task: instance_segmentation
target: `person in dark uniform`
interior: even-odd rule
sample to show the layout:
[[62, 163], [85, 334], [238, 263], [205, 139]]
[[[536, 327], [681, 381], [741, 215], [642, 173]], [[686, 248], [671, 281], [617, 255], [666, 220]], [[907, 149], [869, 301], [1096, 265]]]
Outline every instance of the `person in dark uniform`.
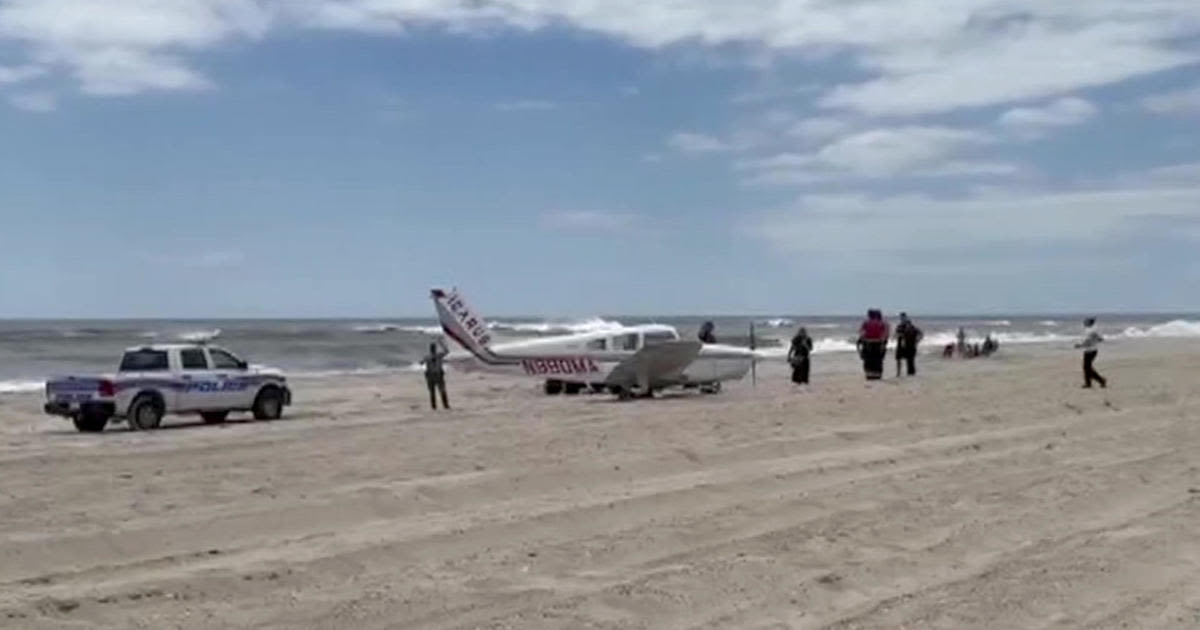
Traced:
[[860, 333], [857, 343], [858, 350], [863, 363], [864, 372], [867, 380], [878, 380], [882, 378], [884, 361], [886, 354], [887, 342], [890, 336], [889, 326], [878, 309], [870, 309], [865, 320], [860, 327]]
[[1098, 345], [1105, 340], [1095, 328], [1095, 318], [1087, 318], [1084, 322], [1084, 336], [1081, 342], [1076, 344], [1076, 348], [1083, 349], [1083, 356], [1084, 388], [1091, 388], [1093, 380], [1098, 382], [1101, 388], [1107, 388], [1107, 380], [1094, 369], [1094, 362], [1098, 353]]
[[792, 340], [788, 355], [788, 361], [792, 368], [792, 382], [796, 384], [809, 384], [810, 358], [814, 343], [804, 327], [800, 327]]
[[714, 333], [715, 324], [711, 321], [705, 321], [701, 327], [698, 334], [698, 338], [702, 343], [713, 344], [718, 343]]
[[448, 400], [443, 363], [448, 351], [443, 344], [439, 347], [440, 342], [430, 344], [428, 353], [423, 360], [425, 371], [425, 378], [429, 393], [431, 406], [435, 411], [438, 407], [435, 394], [440, 392], [443, 408], [449, 410], [450, 406]]
[[896, 374], [898, 378], [901, 374], [901, 362], [906, 363], [907, 375], [912, 376], [916, 374], [915, 362], [919, 343], [923, 337], [923, 333], [909, 318], [903, 311], [900, 315], [900, 322], [895, 330], [896, 348]]

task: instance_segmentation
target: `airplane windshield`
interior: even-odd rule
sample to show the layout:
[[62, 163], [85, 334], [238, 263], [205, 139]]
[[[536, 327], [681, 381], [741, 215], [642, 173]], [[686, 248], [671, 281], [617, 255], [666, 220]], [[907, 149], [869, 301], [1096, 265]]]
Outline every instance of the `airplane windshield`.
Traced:
[[648, 347], [650, 346], [659, 345], [666, 342], [675, 341], [675, 335], [670, 332], [663, 331], [661, 332], [648, 332], [644, 334], [644, 346]]

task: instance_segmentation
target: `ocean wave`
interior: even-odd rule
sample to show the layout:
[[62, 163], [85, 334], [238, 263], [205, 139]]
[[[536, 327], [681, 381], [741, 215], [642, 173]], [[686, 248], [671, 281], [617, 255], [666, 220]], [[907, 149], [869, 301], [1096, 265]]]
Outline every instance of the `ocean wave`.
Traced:
[[1191, 337], [1200, 337], [1200, 322], [1179, 319], [1145, 328], [1129, 327], [1124, 330], [1121, 336], [1132, 338], [1168, 338]]
[[794, 320], [787, 318], [774, 318], [770, 319], [755, 322], [759, 325], [774, 328], [780, 328], [793, 325], [795, 324]]
[[1059, 322], [1055, 320], [1043, 320], [1039, 322], [1039, 325], [1047, 327], [1051, 327], [1058, 326]]
[[619, 322], [596, 317], [573, 322], [549, 322], [545, 321], [527, 322], [511, 322], [497, 321], [488, 323], [488, 328], [493, 330], [523, 333], [550, 334], [573, 334], [617, 329], [624, 326]]
[[43, 381], [13, 380], [0, 380], [0, 394], [10, 394], [36, 392], [36, 391], [43, 390], [45, 385]]
[[213, 329], [211, 330], [189, 331], [180, 333], [176, 336], [181, 340], [185, 342], [195, 343], [211, 341], [219, 337], [222, 332], [220, 329]]
[[380, 333], [393, 332], [400, 330], [398, 326], [393, 324], [377, 323], [372, 324], [362, 324], [353, 326], [352, 330], [357, 333], [376, 334]]

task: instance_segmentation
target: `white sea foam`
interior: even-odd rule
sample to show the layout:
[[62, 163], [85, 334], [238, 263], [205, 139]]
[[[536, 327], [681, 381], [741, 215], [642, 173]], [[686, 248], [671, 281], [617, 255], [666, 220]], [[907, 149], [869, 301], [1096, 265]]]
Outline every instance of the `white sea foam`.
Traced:
[[355, 332], [373, 334], [398, 331], [399, 327], [393, 324], [377, 323], [370, 324], [362, 324], [356, 325], [351, 329]]
[[0, 394], [10, 394], [34, 392], [44, 389], [44, 382], [40, 381], [18, 380], [0, 380]]
[[773, 328], [779, 328], [794, 325], [794, 320], [787, 318], [773, 318], [757, 322], [760, 325]]
[[1058, 326], [1059, 322], [1055, 320], [1043, 320], [1038, 323], [1042, 326], [1051, 327]]
[[1165, 338], [1200, 337], [1200, 322], [1184, 320], [1174, 320], [1165, 323], [1144, 328], [1130, 327], [1123, 332], [1121, 336], [1132, 338]]
[[211, 329], [213, 330], [190, 331], [181, 333], [177, 335], [179, 339], [186, 342], [195, 343], [211, 341], [219, 337], [222, 331], [219, 329]]
[[545, 321], [529, 322], [513, 322], [495, 321], [488, 324], [489, 329], [522, 333], [550, 334], [581, 333], [618, 329], [623, 326], [620, 322], [596, 317], [572, 322], [549, 322]]

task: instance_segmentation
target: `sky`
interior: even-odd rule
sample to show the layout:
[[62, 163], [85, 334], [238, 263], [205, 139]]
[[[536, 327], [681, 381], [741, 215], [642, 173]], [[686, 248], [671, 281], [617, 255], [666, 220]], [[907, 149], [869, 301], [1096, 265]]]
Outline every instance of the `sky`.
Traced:
[[1197, 312], [1200, 300], [1200, 2], [1187, 0], [357, 0], [0, 0], [0, 317], [239, 317], [428, 316], [430, 286], [458, 286], [482, 313], [581, 316], [608, 314], [840, 314], [875, 306], [918, 313]]

